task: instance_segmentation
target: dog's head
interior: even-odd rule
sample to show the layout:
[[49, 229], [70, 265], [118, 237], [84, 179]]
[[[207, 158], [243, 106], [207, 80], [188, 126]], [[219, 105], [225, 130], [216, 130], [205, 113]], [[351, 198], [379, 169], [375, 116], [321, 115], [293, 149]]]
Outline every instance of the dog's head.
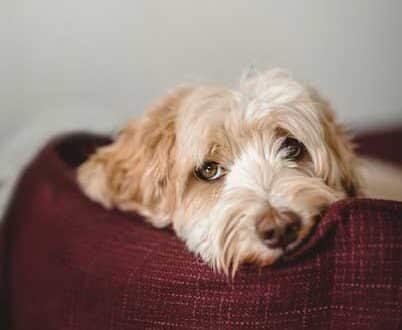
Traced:
[[181, 88], [169, 94], [151, 108], [144, 117], [133, 121], [121, 132], [113, 144], [99, 149], [90, 159], [79, 168], [78, 181], [88, 196], [108, 207], [117, 207], [123, 210], [136, 210], [144, 215], [156, 226], [161, 227], [170, 224], [191, 250], [199, 255], [215, 269], [234, 272], [241, 263], [247, 262], [268, 265], [285, 253], [293, 249], [306, 237], [321, 214], [330, 204], [357, 191], [358, 185], [355, 173], [355, 157], [351, 145], [340, 126], [335, 122], [328, 105], [316, 92], [303, 86], [281, 70], [274, 70], [246, 79], [238, 91], [205, 86]]

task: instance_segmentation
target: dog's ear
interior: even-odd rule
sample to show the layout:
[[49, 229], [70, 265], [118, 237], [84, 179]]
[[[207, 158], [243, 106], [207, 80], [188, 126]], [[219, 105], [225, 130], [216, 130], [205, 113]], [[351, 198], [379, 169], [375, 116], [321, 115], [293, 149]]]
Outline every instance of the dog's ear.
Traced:
[[324, 130], [324, 137], [327, 147], [327, 158], [323, 161], [327, 162], [327, 166], [321, 166], [325, 171], [325, 178], [331, 186], [336, 186], [344, 190], [348, 197], [353, 197], [359, 194], [360, 188], [360, 179], [357, 173], [358, 159], [354, 151], [355, 147], [351, 137], [346, 130], [345, 127], [337, 122], [329, 102], [322, 98], [317, 91], [311, 89], [311, 94], [314, 101], [319, 110], [321, 123]]
[[167, 95], [149, 109], [144, 117], [130, 122], [120, 133], [114, 143], [100, 148], [84, 163], [79, 167], [77, 176], [79, 184], [85, 193], [93, 200], [108, 208], [116, 207], [122, 210], [135, 210], [146, 216], [153, 225], [160, 227], [168, 225], [171, 221], [171, 213], [174, 209], [175, 197], [175, 167], [176, 119], [178, 110], [184, 98], [191, 92], [191, 88], [180, 88]]

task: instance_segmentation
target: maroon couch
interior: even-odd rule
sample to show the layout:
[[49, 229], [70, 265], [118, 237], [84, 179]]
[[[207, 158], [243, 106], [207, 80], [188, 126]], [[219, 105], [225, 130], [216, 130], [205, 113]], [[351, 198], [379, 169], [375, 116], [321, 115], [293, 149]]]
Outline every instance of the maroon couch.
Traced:
[[[0, 238], [1, 275], [0, 279], [2, 324], [5, 329], [86, 329], [282, 329], [402, 329], [402, 203], [367, 199], [349, 199], [334, 204], [328, 211], [311, 238], [297, 253], [271, 268], [257, 269], [252, 266], [243, 266], [233, 281], [214, 272], [186, 250], [183, 243], [177, 239], [171, 230], [157, 230], [144, 223], [139, 215], [105, 210], [82, 195], [74, 180], [74, 169], [96, 145], [107, 143], [107, 139], [84, 134], [75, 134], [54, 140], [44, 148], [24, 172], [4, 220]], [[360, 152], [402, 163], [402, 129], [385, 134], [360, 137]]]

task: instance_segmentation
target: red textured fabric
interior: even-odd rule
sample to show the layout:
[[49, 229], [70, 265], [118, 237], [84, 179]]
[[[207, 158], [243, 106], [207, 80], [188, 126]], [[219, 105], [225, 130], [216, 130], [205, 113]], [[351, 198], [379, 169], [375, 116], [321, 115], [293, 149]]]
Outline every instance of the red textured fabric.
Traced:
[[140, 216], [105, 210], [82, 195], [74, 181], [74, 167], [82, 161], [96, 143], [107, 143], [107, 139], [82, 134], [65, 137], [52, 142], [42, 151], [26, 170], [21, 179], [7, 214], [0, 242], [3, 265], [2, 280], [4, 312], [8, 329], [71, 329], [75, 330], [161, 329], [400, 329], [402, 324], [402, 241], [402, 202], [349, 199], [335, 204], [329, 210], [306, 245], [286, 261], [271, 268], [257, 269], [251, 266], [242, 267], [233, 281], [213, 272], [198, 259], [188, 252], [171, 230], [157, 230], [144, 223]]

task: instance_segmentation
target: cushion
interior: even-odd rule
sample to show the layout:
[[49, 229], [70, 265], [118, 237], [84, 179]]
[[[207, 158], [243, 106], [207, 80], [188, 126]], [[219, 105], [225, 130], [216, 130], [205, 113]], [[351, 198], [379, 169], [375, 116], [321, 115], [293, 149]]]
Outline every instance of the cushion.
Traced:
[[68, 135], [52, 140], [28, 166], [21, 178], [5, 218], [0, 238], [1, 268], [0, 287], [2, 293], [4, 329], [110, 329], [388, 329], [400, 329], [402, 322], [402, 243], [402, 203], [390, 201], [362, 199], [347, 199], [333, 205], [318, 225], [310, 240], [293, 255], [273, 267], [260, 269], [253, 266], [243, 266], [233, 280], [214, 272], [199, 259], [190, 253], [170, 229], [158, 230], [145, 223], [139, 215], [106, 210], [86, 198], [80, 191], [75, 181], [75, 169], [96, 146], [108, 143], [108, 138], [83, 133]]

